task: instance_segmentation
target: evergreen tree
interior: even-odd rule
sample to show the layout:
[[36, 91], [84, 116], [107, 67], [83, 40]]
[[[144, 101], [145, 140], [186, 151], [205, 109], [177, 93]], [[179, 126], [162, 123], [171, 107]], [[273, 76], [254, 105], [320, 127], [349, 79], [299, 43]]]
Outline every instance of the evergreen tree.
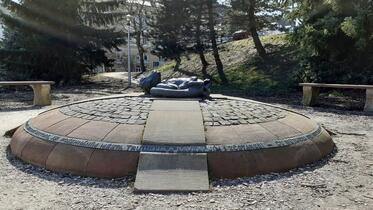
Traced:
[[151, 27], [151, 36], [153, 40], [154, 49], [154, 53], [165, 58], [171, 59], [175, 60], [176, 64], [174, 70], [178, 70], [181, 60], [181, 56], [187, 49], [188, 42], [191, 35], [189, 24], [187, 24], [190, 17], [190, 10], [188, 6], [189, 0], [159, 0], [155, 5], [157, 5], [154, 20], [150, 23]]
[[286, 3], [296, 5], [288, 17], [298, 20], [300, 24], [291, 35], [291, 40], [293, 44], [299, 48], [299, 56], [301, 61], [301, 65], [299, 75], [301, 80], [306, 81], [314, 81], [332, 83], [346, 83], [371, 84], [373, 81], [373, 0], [357, 0], [353, 1], [347, 0], [319, 0], [315, 1], [303, 0], [293, 0]]
[[279, 13], [283, 9], [278, 7], [278, 1], [274, 0], [270, 1], [264, 0], [230, 0], [232, 10], [230, 15], [232, 28], [234, 30], [247, 29], [252, 37], [255, 47], [259, 55], [263, 58], [266, 56], [266, 51], [262, 44], [258, 34], [258, 30], [270, 26], [270, 22], [276, 20]]
[[105, 56], [105, 50], [109, 50], [124, 42], [122, 34], [114, 31], [114, 28], [104, 28], [103, 25], [113, 24], [117, 20], [123, 15], [108, 12], [122, 2], [119, 1], [109, 2], [103, 2], [75, 0], [22, 0], [18, 3], [10, 0], [2, 0], [1, 5], [0, 16], [5, 26], [4, 33], [3, 46], [0, 50], [0, 58], [6, 69], [8, 79], [32, 79], [53, 80], [57, 82], [64, 82], [79, 81], [83, 74], [93, 72], [91, 71], [102, 64], [109, 65], [113, 62]]

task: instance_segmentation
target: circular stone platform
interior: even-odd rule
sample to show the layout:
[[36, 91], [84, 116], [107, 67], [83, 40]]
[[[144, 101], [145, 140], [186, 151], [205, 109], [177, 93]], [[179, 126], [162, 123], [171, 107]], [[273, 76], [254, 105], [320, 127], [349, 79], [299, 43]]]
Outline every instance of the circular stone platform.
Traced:
[[79, 175], [101, 177], [120, 177], [136, 173], [140, 152], [175, 153], [202, 153], [207, 154], [207, 162], [210, 177], [232, 178], [283, 171], [316, 161], [329, 154], [334, 149], [334, 144], [328, 133], [319, 125], [310, 119], [294, 112], [251, 100], [217, 95], [210, 100], [199, 100], [202, 116], [206, 143], [193, 145], [167, 144], [143, 144], [143, 135], [153, 102], [156, 98], [144, 97], [139, 94], [112, 97], [101, 98], [78, 102], [47, 111], [30, 120], [18, 129], [12, 138], [10, 146], [13, 154], [27, 162], [54, 171], [67, 172]]

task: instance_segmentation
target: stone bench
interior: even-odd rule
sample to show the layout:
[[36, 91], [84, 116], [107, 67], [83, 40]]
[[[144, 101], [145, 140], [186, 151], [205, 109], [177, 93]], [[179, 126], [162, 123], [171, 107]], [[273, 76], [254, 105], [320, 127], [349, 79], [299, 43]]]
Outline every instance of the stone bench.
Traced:
[[18, 86], [25, 85], [29, 86], [33, 89], [34, 95], [33, 104], [36, 105], [51, 105], [51, 96], [50, 92], [52, 84], [56, 84], [52, 81], [0, 81], [0, 86]]
[[318, 100], [318, 97], [320, 88], [329, 88], [348, 89], [365, 89], [366, 91], [366, 100], [365, 104], [364, 111], [369, 112], [373, 112], [373, 85], [361, 85], [339, 84], [333, 84], [311, 83], [300, 83], [299, 85], [303, 87], [303, 102], [302, 100], [303, 105], [307, 106], [311, 106], [317, 104]]

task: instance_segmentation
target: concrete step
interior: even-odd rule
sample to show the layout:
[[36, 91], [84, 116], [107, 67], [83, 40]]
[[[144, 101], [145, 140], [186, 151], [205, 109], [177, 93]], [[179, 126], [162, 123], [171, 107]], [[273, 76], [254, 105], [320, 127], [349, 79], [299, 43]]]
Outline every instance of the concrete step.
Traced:
[[135, 192], [180, 192], [203, 191], [209, 191], [209, 184], [207, 162], [207, 154], [195, 154], [187, 153], [189, 154], [179, 153], [148, 153], [142, 152], [140, 155], [137, 174], [134, 188]]

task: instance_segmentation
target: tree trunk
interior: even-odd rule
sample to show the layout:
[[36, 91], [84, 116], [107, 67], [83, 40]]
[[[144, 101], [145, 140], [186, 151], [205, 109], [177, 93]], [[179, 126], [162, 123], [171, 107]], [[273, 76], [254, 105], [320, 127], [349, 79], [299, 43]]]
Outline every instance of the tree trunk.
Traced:
[[197, 51], [199, 55], [201, 61], [202, 67], [202, 69], [201, 69], [204, 79], [211, 79], [211, 77], [207, 72], [207, 68], [209, 64], [206, 60], [204, 53], [204, 47], [201, 40], [201, 29], [202, 19], [201, 21], [202, 16], [203, 4], [200, 4], [200, 6], [198, 12], [196, 23], [196, 30], [195, 37], [197, 46]]
[[136, 44], [138, 51], [139, 55], [140, 65], [141, 71], [142, 73], [146, 71], [146, 68], [144, 60], [144, 49], [141, 42], [141, 36], [143, 24], [142, 23], [142, 18], [140, 14], [139, 17], [139, 25], [134, 24], [136, 31]]
[[256, 24], [255, 11], [255, 1], [257, 0], [250, 0], [249, 3], [249, 12], [248, 10], [249, 16], [249, 28], [254, 44], [257, 51], [260, 57], [265, 58], [266, 56], [266, 52], [260, 40], [259, 36], [257, 32]]
[[206, 60], [203, 51], [198, 51], [199, 56], [201, 61], [202, 67], [202, 69], [201, 69], [204, 79], [211, 79], [211, 77], [207, 72], [207, 68], [209, 64]]
[[141, 70], [142, 73], [146, 71], [146, 68], [144, 58], [144, 49], [141, 43], [141, 32], [137, 32], [136, 35], [136, 43], [138, 50], [140, 62], [140, 66]]
[[175, 72], [178, 71], [181, 63], [181, 58], [180, 57], [176, 57], [175, 60], [176, 63], [173, 71]]
[[215, 26], [214, 21], [213, 4], [213, 0], [206, 0], [208, 9], [208, 22], [209, 34], [212, 46], [213, 54], [217, 68], [218, 73], [221, 81], [223, 84], [227, 84], [229, 82], [228, 81], [225, 74], [223, 69], [223, 65], [221, 61], [217, 45], [216, 40], [216, 33], [214, 27]]

